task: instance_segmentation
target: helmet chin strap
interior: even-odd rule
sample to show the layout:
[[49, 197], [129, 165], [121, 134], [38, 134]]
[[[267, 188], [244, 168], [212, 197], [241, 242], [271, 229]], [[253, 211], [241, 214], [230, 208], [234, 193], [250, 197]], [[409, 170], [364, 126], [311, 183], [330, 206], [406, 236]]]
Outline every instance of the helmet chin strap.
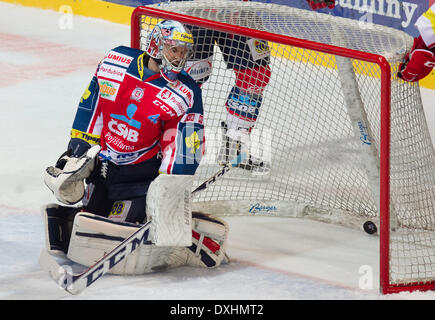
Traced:
[[161, 76], [167, 81], [171, 84], [173, 84], [173, 85], [177, 83], [177, 80], [179, 72], [169, 71], [165, 72], [162, 68], [160, 71]]

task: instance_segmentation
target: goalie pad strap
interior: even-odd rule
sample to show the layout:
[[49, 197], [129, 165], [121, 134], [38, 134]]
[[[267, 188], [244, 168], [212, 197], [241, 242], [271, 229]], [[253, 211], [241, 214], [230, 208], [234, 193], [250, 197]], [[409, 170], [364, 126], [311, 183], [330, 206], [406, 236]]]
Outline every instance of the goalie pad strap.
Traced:
[[194, 227], [192, 233], [192, 246], [189, 247], [189, 254], [187, 264], [191, 266], [208, 267], [217, 267], [226, 259], [225, 252], [227, 235], [229, 230], [227, 223], [220, 219], [211, 216], [196, 212], [192, 214], [193, 225]]
[[204, 250], [199, 250], [196, 244], [192, 244], [192, 246], [188, 249], [194, 254], [188, 264], [192, 266], [201, 266], [201, 262], [202, 263], [207, 267], [211, 268], [217, 266], [217, 262]]
[[[203, 239], [202, 240], [202, 244], [208, 248], [214, 253], [220, 249], [220, 245], [216, 242], [209, 238], [202, 235]], [[200, 242], [201, 236], [200, 234], [194, 231], [192, 231], [192, 236]]]

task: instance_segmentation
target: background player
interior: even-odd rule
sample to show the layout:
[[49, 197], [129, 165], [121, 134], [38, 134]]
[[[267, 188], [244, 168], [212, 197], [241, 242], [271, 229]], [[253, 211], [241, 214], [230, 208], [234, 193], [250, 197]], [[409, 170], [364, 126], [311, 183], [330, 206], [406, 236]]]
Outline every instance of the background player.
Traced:
[[[223, 164], [235, 158], [242, 148], [250, 156], [238, 166], [248, 170], [254, 170], [258, 173], [268, 173], [271, 164], [263, 159], [252, 156], [249, 150], [251, 146], [250, 133], [254, 127], [260, 111], [264, 91], [269, 82], [271, 74], [270, 63], [270, 51], [267, 41], [206, 29], [195, 26], [189, 26], [195, 39], [195, 48], [193, 56], [186, 64], [186, 71], [201, 85], [207, 81], [212, 71], [212, 66], [214, 43], [218, 46], [228, 69], [233, 69], [236, 80], [226, 100], [225, 107], [227, 111], [225, 121], [221, 122], [223, 134], [223, 141], [218, 156], [218, 162]], [[210, 14], [221, 15], [221, 20], [230, 23], [242, 25], [252, 25], [251, 18], [242, 10], [225, 9], [221, 13], [217, 10], [211, 10]], [[306, 0], [313, 10], [335, 6], [335, 0]]]
[[414, 39], [413, 49], [405, 56], [405, 62], [400, 65], [398, 76], [406, 81], [413, 82], [418, 81], [429, 75], [435, 65], [435, 4], [432, 4], [428, 11], [418, 18], [415, 24], [420, 34], [421, 35]]

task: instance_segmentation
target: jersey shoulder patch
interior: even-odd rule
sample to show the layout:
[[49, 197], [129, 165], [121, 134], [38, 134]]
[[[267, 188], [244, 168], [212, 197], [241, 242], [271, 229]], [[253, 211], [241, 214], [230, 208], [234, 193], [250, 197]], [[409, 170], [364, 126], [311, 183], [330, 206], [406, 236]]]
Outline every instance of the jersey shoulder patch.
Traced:
[[129, 66], [132, 62], [141, 52], [142, 51], [136, 49], [130, 48], [124, 46], [120, 46], [115, 48], [108, 52], [108, 54], [104, 57], [103, 62], [103, 63], [107, 63], [125, 68], [128, 68]]

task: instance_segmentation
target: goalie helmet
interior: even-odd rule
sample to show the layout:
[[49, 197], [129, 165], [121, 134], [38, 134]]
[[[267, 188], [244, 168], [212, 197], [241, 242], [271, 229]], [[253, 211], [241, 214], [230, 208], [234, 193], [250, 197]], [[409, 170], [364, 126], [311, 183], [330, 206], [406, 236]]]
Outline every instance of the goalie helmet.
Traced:
[[193, 37], [189, 29], [177, 21], [165, 20], [158, 23], [149, 35], [146, 42], [145, 49], [148, 55], [160, 63], [160, 72], [165, 79], [170, 82], [175, 82], [179, 73], [183, 70], [186, 62], [192, 53], [193, 47]]

